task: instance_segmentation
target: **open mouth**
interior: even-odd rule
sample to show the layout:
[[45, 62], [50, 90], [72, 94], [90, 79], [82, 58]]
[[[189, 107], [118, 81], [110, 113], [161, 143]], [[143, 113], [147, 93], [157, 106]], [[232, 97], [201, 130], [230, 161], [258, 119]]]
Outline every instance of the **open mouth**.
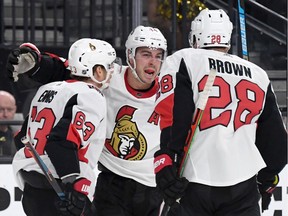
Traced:
[[147, 75], [152, 76], [154, 75], [155, 71], [154, 69], [147, 69], [144, 71]]

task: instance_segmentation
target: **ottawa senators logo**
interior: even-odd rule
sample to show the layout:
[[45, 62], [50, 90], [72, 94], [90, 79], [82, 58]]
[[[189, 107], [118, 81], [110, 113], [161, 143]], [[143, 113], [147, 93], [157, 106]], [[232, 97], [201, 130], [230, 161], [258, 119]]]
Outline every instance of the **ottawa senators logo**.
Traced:
[[114, 155], [120, 158], [128, 160], [141, 160], [145, 156], [147, 149], [147, 143], [145, 138], [141, 132], [139, 131], [136, 123], [132, 121], [133, 115], [136, 110], [137, 109], [129, 106], [123, 106], [119, 111], [116, 117], [116, 123], [112, 135], [111, 140], [107, 139], [105, 143], [106, 148]]

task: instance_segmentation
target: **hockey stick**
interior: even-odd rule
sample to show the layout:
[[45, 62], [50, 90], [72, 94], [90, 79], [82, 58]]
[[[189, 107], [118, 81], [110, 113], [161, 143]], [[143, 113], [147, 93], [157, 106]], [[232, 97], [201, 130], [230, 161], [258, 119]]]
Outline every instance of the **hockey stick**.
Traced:
[[[26, 146], [37, 163], [43, 172], [48, 181], [61, 200], [64, 201], [66, 200], [65, 195], [65, 194], [61, 188], [57, 181], [53, 176], [51, 172], [48, 168], [47, 166], [41, 158], [38, 153], [33, 146], [29, 140], [25, 135], [23, 138], [22, 136], [21, 142]], [[96, 212], [96, 208], [93, 203], [92, 203], [90, 207], [91, 213], [92, 213]], [[85, 209], [83, 209], [83, 211], [80, 216], [84, 216]]]
[[184, 155], [181, 163], [180, 164], [179, 172], [179, 176], [182, 177], [191, 148], [195, 134], [196, 130], [200, 123], [206, 106], [212, 87], [217, 73], [215, 69], [211, 69], [209, 73], [208, 77], [203, 90], [199, 97], [199, 98], [196, 104], [196, 113], [194, 117], [194, 119], [191, 126], [191, 131], [190, 138], [187, 143], [189, 144], [184, 148]]
[[[188, 140], [187, 144], [184, 148], [184, 155], [182, 160], [180, 164], [179, 173], [179, 177], [182, 177], [191, 148], [196, 131], [196, 130], [200, 123], [207, 103], [213, 84], [217, 73], [215, 69], [211, 69], [209, 73], [208, 77], [203, 90], [199, 97], [199, 98], [196, 104], [196, 113], [193, 120], [191, 127], [191, 133]], [[170, 210], [170, 206], [165, 204], [160, 215], [161, 216], [166, 216]], [[179, 202], [180, 199], [176, 201]]]
[[248, 51], [247, 47], [246, 32], [246, 24], [245, 13], [245, 9], [244, 0], [238, 0], [238, 9], [239, 21], [241, 36], [242, 54], [243, 59], [248, 60]]
[[22, 137], [21, 141], [30, 152], [33, 157], [43, 172], [48, 181], [55, 191], [60, 199], [64, 201], [65, 199], [65, 195], [63, 191], [57, 181], [53, 176], [48, 168], [35, 149], [29, 140], [25, 135], [24, 137]]

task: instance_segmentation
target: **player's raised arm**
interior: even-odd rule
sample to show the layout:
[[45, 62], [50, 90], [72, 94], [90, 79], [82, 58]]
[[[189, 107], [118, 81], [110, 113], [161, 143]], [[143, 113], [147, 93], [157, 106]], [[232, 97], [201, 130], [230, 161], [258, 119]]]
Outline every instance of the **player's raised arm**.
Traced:
[[35, 45], [31, 43], [22, 43], [19, 47], [14, 49], [9, 53], [6, 65], [7, 73], [8, 77], [15, 82], [19, 81], [22, 82], [25, 80], [20, 78], [24, 76], [31, 78], [31, 79], [40, 83], [45, 84], [50, 82], [55, 81], [65, 80], [69, 78], [70, 72], [67, 68], [68, 62], [67, 60], [58, 56], [54, 54], [48, 53], [41, 53], [39, 49]]

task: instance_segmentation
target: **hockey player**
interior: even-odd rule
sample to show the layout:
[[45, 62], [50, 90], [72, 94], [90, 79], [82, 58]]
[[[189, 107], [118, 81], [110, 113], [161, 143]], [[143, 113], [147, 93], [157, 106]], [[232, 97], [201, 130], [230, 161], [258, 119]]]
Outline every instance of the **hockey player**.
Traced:
[[[227, 53], [230, 47], [230, 39], [233, 26], [224, 10], [211, 10], [205, 9], [192, 21], [191, 32], [189, 37], [192, 48], [187, 48], [176, 52], [167, 58], [162, 67], [159, 79], [160, 83], [159, 97], [156, 103], [156, 111], [160, 116], [161, 137], [160, 149], [155, 155], [155, 167], [157, 187], [163, 192], [165, 202], [172, 207], [167, 215], [188, 216], [260, 216], [260, 210], [258, 204], [259, 196], [257, 181], [262, 198], [262, 211], [268, 208], [272, 192], [279, 180], [278, 175], [287, 162], [287, 135], [271, 84], [265, 71], [253, 63]], [[217, 73], [201, 120], [196, 130], [183, 174], [179, 178], [180, 167], [189, 135], [193, 117], [196, 113], [196, 104], [203, 91], [210, 69], [215, 69]], [[175, 201], [180, 198], [180, 205]], [[175, 188], [182, 189], [175, 192]]]
[[[71, 72], [71, 78], [66, 81], [57, 81], [41, 86], [35, 95], [32, 101], [29, 115], [26, 119], [21, 131], [15, 139], [18, 150], [13, 160], [13, 166], [16, 179], [23, 192], [22, 204], [25, 213], [32, 216], [71, 215], [89, 215], [95, 189], [96, 177], [94, 169], [98, 161], [104, 145], [106, 126], [106, 100], [100, 90], [108, 86], [114, 67], [114, 62], [116, 58], [116, 52], [110, 44], [101, 40], [86, 38], [78, 40], [72, 44], [69, 50], [69, 68]], [[19, 141], [23, 136], [27, 136], [42, 159], [62, 187], [65, 194], [65, 201], [60, 200], [27, 148]], [[37, 54], [41, 53], [31, 44], [25, 43], [14, 53], [23, 51], [22, 46], [26, 49], [33, 49]]]
[[[158, 29], [150, 27], [138, 26], [130, 33], [126, 42], [126, 58], [128, 66], [122, 68], [122, 72], [118, 74], [114, 74], [108, 89], [102, 91], [106, 97], [108, 106], [108, 116], [106, 140], [104, 149], [101, 155], [99, 168], [101, 172], [98, 177], [97, 182], [95, 198], [95, 204], [99, 215], [107, 216], [111, 216], [115, 215], [120, 216], [158, 216], [160, 207], [163, 199], [156, 187], [155, 177], [153, 164], [154, 154], [159, 148], [160, 135], [159, 120], [158, 114], [154, 112], [156, 95], [158, 88], [158, 77], [159, 71], [166, 54], [167, 44], [166, 40], [162, 34]], [[60, 60], [44, 54], [36, 55], [32, 49], [23, 51], [23, 55], [31, 55], [33, 60], [26, 64], [24, 63], [28, 61], [18, 61], [16, 56], [11, 52], [9, 57], [7, 67], [11, 78], [14, 71], [14, 77], [22, 73], [39, 82], [45, 83], [54, 80], [60, 80], [71, 73], [66, 68], [64, 63]], [[15, 70], [20, 67], [24, 69], [24, 65], [30, 65], [24, 70]], [[54, 68], [54, 70], [48, 70], [48, 68]]]

